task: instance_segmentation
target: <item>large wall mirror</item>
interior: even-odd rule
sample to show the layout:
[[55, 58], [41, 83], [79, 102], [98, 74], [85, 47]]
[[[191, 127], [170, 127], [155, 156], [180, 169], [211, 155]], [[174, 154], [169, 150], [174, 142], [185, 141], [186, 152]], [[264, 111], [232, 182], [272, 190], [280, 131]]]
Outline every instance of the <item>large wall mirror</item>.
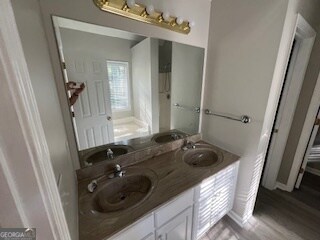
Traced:
[[69, 98], [71, 115], [79, 152], [115, 142], [123, 142], [132, 139], [144, 137], [174, 129], [190, 134], [199, 133], [199, 121], [204, 59], [204, 49], [179, 43], [142, 36], [119, 30], [58, 17], [53, 17], [61, 61], [64, 71], [64, 78], [67, 93]]

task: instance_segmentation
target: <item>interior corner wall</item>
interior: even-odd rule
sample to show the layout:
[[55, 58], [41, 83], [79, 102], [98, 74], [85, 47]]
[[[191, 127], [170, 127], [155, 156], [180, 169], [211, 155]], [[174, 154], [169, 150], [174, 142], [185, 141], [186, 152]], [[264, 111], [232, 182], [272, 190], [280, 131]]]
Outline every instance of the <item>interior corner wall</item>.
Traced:
[[48, 50], [48, 47], [42, 23], [40, 8], [38, 0], [26, 0], [28, 1], [13, 0], [12, 3], [22, 45], [31, 79], [32, 85], [49, 149], [51, 161], [55, 174], [56, 180], [60, 179], [59, 190], [61, 199], [64, 209], [70, 233], [73, 239], [78, 239], [78, 233], [77, 186], [74, 168], [70, 155], [67, 138], [59, 101]]
[[[202, 85], [202, 81], [204, 62], [204, 51], [200, 48], [177, 43], [172, 43], [172, 60], [171, 83], [171, 106], [177, 103], [192, 108], [200, 107]], [[191, 134], [197, 133], [199, 128], [199, 113], [192, 111], [186, 111], [176, 107], [171, 107], [170, 120], [171, 129], [175, 129]]]
[[252, 117], [252, 122], [247, 124], [218, 117], [202, 115], [202, 128], [203, 139], [241, 156], [239, 172], [233, 212], [244, 222], [251, 216], [255, 202], [264, 159], [264, 154], [258, 152], [261, 135], [272, 84], [273, 76], [282, 34], [288, 4], [288, 0], [244, 0], [240, 1], [228, 0], [215, 0], [212, 4], [209, 36], [207, 52], [207, 65], [203, 107], [216, 111], [240, 116], [246, 114]]
[[290, 2], [289, 7], [288, 17], [292, 19], [292, 23], [295, 20], [294, 17], [296, 13], [300, 13], [317, 32], [316, 39], [311, 54], [306, 73], [299, 97], [288, 137], [277, 179], [277, 181], [283, 184], [287, 184], [294, 159], [294, 158], [305, 120], [309, 106], [318, 77], [320, 70], [320, 2], [316, 0], [311, 0], [307, 1], [303, 0], [295, 0]]

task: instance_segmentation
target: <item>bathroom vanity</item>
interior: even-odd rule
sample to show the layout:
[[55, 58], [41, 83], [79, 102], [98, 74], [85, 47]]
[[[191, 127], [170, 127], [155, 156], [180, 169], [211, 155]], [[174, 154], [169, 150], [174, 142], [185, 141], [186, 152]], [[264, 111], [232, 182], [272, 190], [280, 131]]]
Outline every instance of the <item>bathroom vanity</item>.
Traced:
[[[199, 134], [182, 139], [152, 147], [148, 149], [149, 153], [148, 157], [139, 159], [145, 150], [137, 151], [115, 159], [110, 162], [105, 161], [88, 168], [78, 170], [79, 186], [79, 218], [80, 240], [92, 239], [133, 240], [149, 240], [153, 239], [180, 240], [198, 239], [232, 209], [238, 168], [238, 156], [218, 148], [201, 140]], [[115, 164], [119, 164], [124, 172], [124, 176], [109, 178], [114, 172]], [[94, 179], [97, 183], [97, 187], [92, 193], [88, 191], [87, 187]]]
[[53, 51], [58, 51], [61, 69], [56, 69], [58, 75], [62, 73], [64, 81], [57, 82], [64, 91], [63, 95], [68, 97], [68, 106], [62, 106], [69, 111], [65, 120], [69, 123], [68, 134], [78, 155], [74, 165], [82, 168], [77, 171], [78, 184], [79, 240], [100, 240], [104, 239], [121, 240], [197, 240], [232, 208], [238, 168], [238, 156], [211, 145], [201, 140], [199, 123], [201, 113], [215, 114], [202, 109], [201, 102], [205, 49], [176, 42], [151, 37], [63, 17], [52, 16], [56, 47]]

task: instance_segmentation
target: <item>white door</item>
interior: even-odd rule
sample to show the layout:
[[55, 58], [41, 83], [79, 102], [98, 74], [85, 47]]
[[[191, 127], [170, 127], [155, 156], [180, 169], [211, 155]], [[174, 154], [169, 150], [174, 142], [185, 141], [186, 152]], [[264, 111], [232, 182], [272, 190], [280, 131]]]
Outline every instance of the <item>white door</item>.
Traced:
[[149, 38], [147, 38], [137, 44], [131, 48], [132, 64], [132, 77], [133, 95], [134, 117], [148, 125], [151, 133], [159, 133], [159, 109], [158, 86], [159, 69], [158, 58], [158, 40]]
[[266, 165], [262, 183], [265, 188], [274, 189], [284, 153], [292, 123], [302, 85], [304, 80], [305, 73], [307, 68], [313, 43], [313, 40], [305, 39], [297, 33], [294, 40], [288, 65], [280, 100], [274, 125], [267, 157], [267, 165]]
[[74, 106], [74, 120], [77, 136], [78, 149], [81, 150], [106, 144], [114, 141], [113, 132], [112, 115], [110, 99], [107, 69], [106, 62], [104, 59], [98, 59], [74, 53], [69, 53], [65, 55], [66, 67], [69, 81], [80, 82], [85, 82], [85, 90], [80, 94], [78, 99]]
[[192, 224], [192, 209], [191, 207], [186, 210], [168, 222], [163, 226], [156, 231], [156, 239], [159, 240], [191, 240]]
[[[301, 88], [307, 68], [310, 56], [314, 43], [316, 32], [306, 20], [298, 13], [296, 23], [296, 27], [293, 33], [294, 40], [292, 49], [291, 50], [291, 56], [288, 63], [286, 77], [285, 75], [284, 91], [280, 100], [280, 106], [278, 106], [275, 125], [268, 148], [268, 153], [266, 157], [266, 162], [263, 173], [262, 184], [265, 188], [272, 190], [277, 186], [277, 182], [278, 174], [280, 170], [284, 152], [287, 142], [298, 100]], [[294, 171], [296, 167], [294, 163], [289, 173], [289, 180], [282, 187], [288, 190], [293, 189], [296, 178]], [[288, 80], [291, 83], [287, 84]]]
[[295, 188], [299, 188], [305, 171], [308, 161], [309, 156], [314, 143], [316, 137], [319, 129], [320, 119], [320, 112], [318, 112], [317, 118], [315, 122], [315, 124], [311, 133], [311, 134], [306, 151], [304, 157], [300, 170], [298, 176], [295, 186]]

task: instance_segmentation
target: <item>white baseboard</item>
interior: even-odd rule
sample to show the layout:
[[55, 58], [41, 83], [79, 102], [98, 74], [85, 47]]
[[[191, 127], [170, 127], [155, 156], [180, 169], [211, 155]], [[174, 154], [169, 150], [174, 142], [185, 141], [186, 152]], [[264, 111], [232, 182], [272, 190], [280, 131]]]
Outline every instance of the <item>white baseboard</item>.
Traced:
[[291, 192], [292, 192], [292, 190], [288, 185], [278, 182], [276, 182], [276, 186], [275, 189], [280, 189], [284, 191]]
[[228, 215], [229, 217], [242, 228], [243, 228], [246, 222], [236, 213], [232, 210], [228, 213]]
[[318, 169], [312, 168], [310, 167], [306, 167], [306, 172], [308, 172], [315, 175], [320, 176], [320, 170]]

